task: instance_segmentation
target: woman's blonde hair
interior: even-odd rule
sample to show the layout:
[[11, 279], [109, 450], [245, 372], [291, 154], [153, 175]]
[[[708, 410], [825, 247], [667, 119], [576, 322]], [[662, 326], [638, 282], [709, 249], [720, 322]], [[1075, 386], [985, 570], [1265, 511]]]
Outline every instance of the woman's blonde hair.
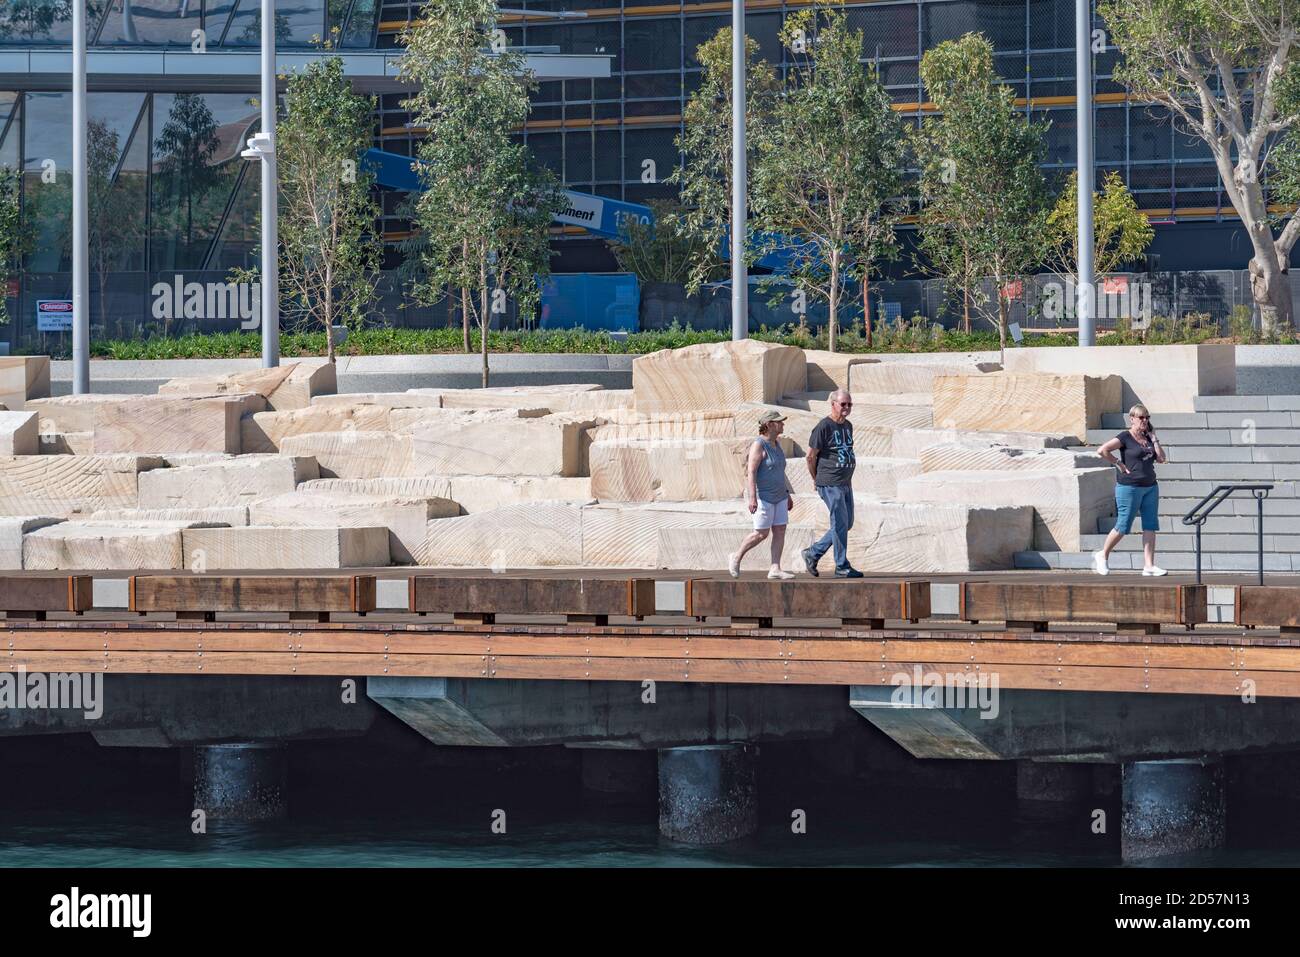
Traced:
[[1149, 417], [1150, 413], [1147, 407], [1139, 403], [1132, 406], [1128, 413], [1131, 425], [1134, 418], [1140, 415]]

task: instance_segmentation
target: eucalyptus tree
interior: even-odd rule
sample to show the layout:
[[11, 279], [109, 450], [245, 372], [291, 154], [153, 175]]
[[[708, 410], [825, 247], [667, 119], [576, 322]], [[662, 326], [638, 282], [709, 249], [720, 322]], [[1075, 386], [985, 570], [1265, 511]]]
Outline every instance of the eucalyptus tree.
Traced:
[[418, 21], [405, 35], [400, 75], [419, 89], [406, 102], [415, 122], [428, 132], [419, 147], [417, 169], [426, 188], [414, 202], [415, 223], [422, 232], [420, 280], [412, 286], [413, 295], [421, 302], [439, 301], [448, 289], [477, 290], [477, 303], [468, 294], [461, 296], [467, 315], [473, 315], [479, 327], [483, 386], [490, 382], [487, 343], [492, 314], [504, 315], [507, 300], [513, 300], [521, 313], [534, 311], [540, 298], [540, 281], [549, 275], [549, 224], [567, 202], [553, 174], [535, 164], [517, 135], [529, 113], [529, 93], [534, 84], [523, 56], [501, 43], [495, 0], [430, 0]]
[[[694, 238], [698, 250], [688, 276], [687, 289], [693, 294], [714, 275], [722, 262], [720, 251], [728, 230], [733, 179], [731, 114], [732, 106], [732, 36], [730, 27], [725, 27], [695, 50], [701, 69], [700, 86], [690, 95], [683, 113], [683, 133], [674, 140], [684, 160], [665, 182], [676, 183], [684, 210], [679, 219], [683, 233]], [[746, 36], [745, 109], [747, 140], [747, 170], [753, 170], [757, 155], [757, 145], [769, 120], [778, 85], [774, 71], [765, 60], [757, 59], [758, 41]], [[746, 238], [745, 255], [751, 262], [755, 255]]]
[[[1118, 171], [1111, 170], [1104, 177], [1100, 194], [1094, 192], [1094, 240], [1095, 270], [1099, 275], [1114, 271], [1121, 266], [1141, 259], [1154, 237], [1154, 230], [1126, 186]], [[1071, 172], [1046, 220], [1048, 231], [1046, 265], [1077, 282], [1079, 253], [1078, 246], [1078, 172]]]
[[873, 262], [894, 242], [894, 227], [903, 212], [899, 196], [906, 139], [902, 125], [873, 67], [862, 63], [863, 33], [849, 29], [843, 13], [830, 12], [813, 40], [814, 15], [806, 9], [788, 16], [780, 36], [796, 60], [786, 92], [777, 99], [770, 120], [758, 136], [758, 154], [753, 177], [753, 204], [762, 247], [784, 247], [789, 253], [785, 273], [804, 294], [828, 304], [828, 348], [834, 352], [847, 280], [857, 271], [865, 282]]
[[914, 141], [921, 170], [921, 243], [934, 268], [962, 290], [967, 319], [972, 298], [979, 296], [978, 277], [987, 276], [993, 281], [997, 308], [989, 318], [999, 331], [1000, 348], [1005, 349], [1012, 281], [1024, 275], [1041, 260], [1045, 247], [1048, 196], [1041, 168], [1045, 126], [1030, 121], [1015, 105], [1012, 90], [1000, 81], [994, 68], [992, 44], [980, 34], [968, 34], [958, 40], [943, 42], [925, 53], [920, 67], [923, 84], [938, 113], [925, 119]]
[[[1135, 97], [1167, 108], [1180, 128], [1207, 143], [1224, 190], [1246, 231], [1253, 251], [1248, 266], [1253, 299], [1260, 311], [1262, 328], [1269, 335], [1293, 323], [1288, 273], [1290, 256], [1300, 232], [1300, 192], [1285, 186], [1293, 182], [1298, 152], [1293, 146], [1270, 153], [1279, 138], [1291, 142], [1300, 109], [1300, 100], [1295, 96], [1297, 45], [1300, 34], [1300, 0], [1105, 0], [1098, 7], [1123, 58], [1114, 75]], [[1269, 208], [1271, 199], [1287, 204], [1282, 216], [1274, 217]], [[1270, 190], [1273, 172], [1282, 190]]]

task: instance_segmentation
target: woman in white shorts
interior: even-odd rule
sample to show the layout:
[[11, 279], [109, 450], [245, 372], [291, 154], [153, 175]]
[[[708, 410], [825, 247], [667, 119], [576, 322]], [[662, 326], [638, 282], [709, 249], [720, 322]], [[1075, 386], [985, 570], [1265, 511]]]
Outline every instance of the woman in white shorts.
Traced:
[[785, 475], [786, 458], [779, 444], [779, 438], [783, 431], [785, 418], [776, 410], [766, 410], [759, 417], [759, 436], [751, 446], [747, 459], [746, 500], [749, 511], [754, 515], [754, 531], [745, 538], [738, 551], [730, 556], [728, 569], [733, 578], [739, 576], [741, 562], [747, 552], [771, 536], [771, 566], [767, 577], [771, 579], [792, 579], [795, 575], [782, 569], [781, 560], [789, 514], [794, 502]]

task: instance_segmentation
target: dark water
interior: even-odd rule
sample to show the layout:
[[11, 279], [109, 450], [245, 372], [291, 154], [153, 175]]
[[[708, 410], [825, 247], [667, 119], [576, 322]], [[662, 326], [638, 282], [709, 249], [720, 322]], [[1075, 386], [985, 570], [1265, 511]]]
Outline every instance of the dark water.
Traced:
[[[674, 844], [658, 835], [653, 753], [637, 790], [616, 806], [582, 791], [581, 753], [564, 749], [473, 749], [381, 751], [372, 740], [295, 749], [289, 772], [289, 817], [259, 825], [209, 820], [207, 834], [191, 833], [193, 773], [183, 754], [167, 749], [99, 748], [86, 737], [55, 736], [0, 743], [0, 867], [180, 867], [661, 867], [870, 866], [875, 867], [1120, 866], [1118, 795], [1088, 800], [1107, 814], [1107, 834], [1093, 834], [1094, 806], [1039, 806], [1016, 801], [1014, 766], [999, 762], [952, 762], [919, 783], [906, 777], [909, 766], [835, 776], [808, 759], [807, 748], [768, 749], [759, 771], [760, 827], [756, 835], [730, 844], [703, 848]], [[1228, 849], [1159, 860], [1161, 866], [1300, 867], [1300, 819], [1295, 806], [1229, 791]], [[792, 808], [806, 812], [806, 834], [791, 831]], [[494, 810], [506, 810], [506, 834], [491, 832]]]
[[[94, 867], [174, 866], [241, 867], [577, 867], [870, 866], [874, 867], [1119, 866], [1117, 842], [1109, 837], [1078, 834], [1088, 809], [1065, 821], [1041, 822], [1036, 814], [1014, 813], [1006, 821], [956, 812], [928, 823], [881, 816], [851, 812], [828, 818], [825, 810], [809, 815], [807, 833], [796, 835], [785, 822], [767, 820], [755, 836], [723, 846], [701, 848], [678, 845], [659, 836], [652, 812], [584, 809], [572, 816], [517, 822], [509, 817], [507, 834], [492, 834], [485, 814], [480, 820], [428, 821], [406, 818], [382, 820], [342, 813], [256, 824], [211, 821], [206, 835], [191, 834], [185, 812], [163, 814], [117, 810], [95, 813], [62, 810], [9, 813], [0, 828], [0, 867], [49, 866]], [[1229, 850], [1161, 859], [1160, 866], [1300, 867], [1300, 848], [1270, 846], [1266, 840], [1239, 840]]]

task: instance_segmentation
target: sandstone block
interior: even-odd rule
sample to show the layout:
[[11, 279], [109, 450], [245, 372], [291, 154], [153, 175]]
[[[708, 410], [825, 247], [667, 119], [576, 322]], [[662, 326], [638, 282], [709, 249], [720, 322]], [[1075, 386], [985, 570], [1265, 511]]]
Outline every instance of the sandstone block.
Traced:
[[880, 404], [909, 404], [928, 403], [933, 400], [933, 385], [936, 376], [978, 376], [1002, 370], [997, 363], [952, 360], [948, 361], [882, 361], [870, 364], [855, 365], [850, 371], [849, 392], [871, 398], [867, 401]]
[[1092, 376], [1118, 375], [1124, 383], [1119, 407], [1124, 411], [1136, 403], [1143, 403], [1156, 415], [1165, 412], [1193, 412], [1196, 395], [1230, 395], [1236, 392], [1236, 351], [1231, 342], [1193, 345], [1115, 346], [1097, 347], [1035, 347], [1012, 350], [1007, 353], [1007, 371], [1016, 373], [1082, 374]]
[[458, 517], [435, 520], [428, 524], [426, 538], [414, 556], [420, 566], [489, 568], [498, 570], [552, 566], [578, 566], [582, 564], [582, 509], [579, 503], [541, 502], [508, 506]]
[[187, 529], [183, 532], [184, 551], [191, 564], [200, 566], [207, 571], [247, 569], [326, 569], [385, 566], [390, 564], [389, 530], [382, 527], [318, 527], [302, 528], [255, 526]]
[[280, 443], [280, 454], [291, 456], [308, 456], [317, 459], [321, 476], [325, 478], [372, 478], [384, 476], [398, 477], [415, 474], [412, 459], [412, 437], [383, 431], [349, 430], [336, 432], [308, 433], [286, 436]]
[[93, 431], [60, 433], [56, 432], [42, 432], [38, 434], [38, 449], [40, 454], [65, 455], [86, 455], [93, 454]]
[[143, 395], [106, 393], [90, 393], [81, 395], [70, 395], [32, 399], [26, 409], [38, 413], [40, 432], [47, 433], [94, 432], [94, 411], [97, 405], [106, 403], [115, 404], [126, 400], [147, 398]]
[[250, 524], [261, 526], [311, 526], [356, 527], [382, 526], [388, 530], [390, 554], [394, 562], [409, 564], [414, 562], [414, 555], [423, 545], [429, 520], [459, 515], [459, 508], [449, 500], [437, 498], [392, 498], [356, 493], [299, 490], [260, 501], [249, 507]]
[[349, 430], [372, 431], [386, 431], [389, 427], [389, 410], [383, 406], [360, 404], [317, 405], [285, 411], [266, 411], [243, 417], [241, 421], [241, 448], [243, 453], [265, 453], [278, 451], [281, 441], [287, 436], [292, 435]]
[[823, 350], [803, 350], [807, 366], [807, 389], [813, 391], [833, 391], [837, 389], [852, 390], [850, 382], [852, 369], [860, 365], [877, 364], [880, 360], [850, 353], [834, 352]]
[[48, 356], [0, 356], [0, 402], [9, 410], [23, 410], [27, 401], [50, 396], [50, 360]]
[[167, 570], [183, 568], [182, 533], [184, 522], [126, 523], [79, 521], [46, 526], [27, 533], [23, 539], [23, 568], [29, 570]]
[[2, 411], [0, 415], [0, 455], [12, 456], [17, 455], [38, 455], [40, 450], [37, 427], [38, 419], [36, 412], [24, 411]]
[[934, 422], [937, 427], [970, 430], [1033, 430], [1065, 434], [1083, 441], [1089, 428], [1100, 428], [1103, 413], [1121, 411], [1122, 380], [1115, 375], [1101, 376], [996, 373], [982, 376], [936, 376], [934, 386]]
[[0, 518], [0, 571], [22, 570], [23, 566], [23, 539], [24, 535], [37, 529], [62, 522], [63, 518], [46, 516], [14, 516]]
[[207, 452], [236, 453], [240, 451], [240, 420], [243, 414], [263, 411], [265, 402], [259, 395], [220, 395], [216, 396], [184, 397], [154, 396], [94, 404], [94, 448], [97, 453], [120, 452], [154, 453], [173, 452]]
[[[725, 526], [683, 526], [662, 528], [657, 531], [658, 555], [658, 567], [668, 569], [714, 571], [726, 568], [730, 556], [752, 528], [743, 522]], [[787, 571], [801, 571], [803, 566], [798, 553], [816, 540], [821, 533], [808, 526], [791, 524], [787, 526], [782, 565]], [[768, 542], [763, 542], [747, 554], [741, 564], [742, 570], [759, 571], [770, 568], [771, 560]]]
[[746, 402], [775, 402], [783, 395], [807, 391], [807, 367], [803, 351], [797, 348], [745, 339], [731, 342], [697, 345], [662, 351], [638, 357], [633, 361], [633, 387], [636, 410], [642, 412], [684, 411], [730, 408]]
[[966, 470], [1022, 470], [1045, 471], [1099, 467], [1100, 461], [1096, 454], [1078, 453], [1062, 448], [1024, 448], [997, 444], [981, 447], [947, 441], [922, 448], [919, 453], [922, 472]]
[[228, 526], [245, 526], [249, 524], [248, 510], [247, 506], [211, 506], [213, 507], [144, 509], [138, 508], [97, 510], [89, 515], [90, 521], [116, 523], [138, 523], [179, 522], [193, 525]]
[[265, 399], [265, 407], [279, 412], [308, 407], [314, 396], [337, 392], [336, 366], [325, 360], [287, 363], [275, 367], [218, 375], [205, 375], [173, 379], [159, 386], [158, 395], [191, 397], [214, 395], [255, 394]]
[[497, 419], [475, 424], [447, 425], [411, 433], [411, 469], [406, 474], [479, 475], [539, 475], [580, 476], [588, 474], [588, 449], [590, 442], [587, 432], [596, 422], [579, 414], [557, 414], [539, 418]]
[[973, 507], [1031, 506], [1034, 514], [1034, 547], [1041, 550], [1080, 551], [1082, 535], [1096, 533], [1098, 519], [1114, 514], [1114, 469], [1107, 467], [1050, 471], [1004, 470], [928, 472], [900, 483], [897, 497], [900, 501], [943, 503], [959, 502]]
[[739, 434], [757, 434], [757, 411], [753, 422], [745, 433], [738, 433], [735, 424], [736, 414], [731, 410], [716, 409], [675, 413], [636, 413], [611, 415], [606, 423], [595, 427], [590, 432], [592, 441], [618, 440], [695, 439], [730, 437]]
[[[739, 497], [744, 493], [746, 460], [754, 439], [732, 437], [716, 439], [641, 440], [616, 440], [593, 442], [590, 453], [592, 494], [601, 501], [639, 502], [720, 500]], [[782, 444], [787, 456], [795, 456], [793, 443], [784, 439]]]
[[752, 520], [740, 500], [722, 502], [658, 503], [640, 505], [603, 503], [585, 507], [582, 511], [582, 564], [587, 566], [625, 568], [694, 567], [666, 564], [661, 556], [661, 532], [674, 529], [702, 529], [720, 526], [731, 530], [742, 529], [732, 546], [731, 552], [752, 526]]
[[70, 517], [105, 508], [134, 508], [137, 504], [139, 475], [152, 469], [162, 467], [163, 461], [160, 457], [123, 454], [111, 455], [47, 455], [0, 457], [0, 515], [43, 515]]
[[148, 509], [199, 508], [247, 504], [294, 490], [299, 482], [319, 479], [319, 470], [313, 457], [271, 456], [251, 458], [238, 458], [210, 464], [157, 469], [144, 473], [140, 478], [138, 507]]

